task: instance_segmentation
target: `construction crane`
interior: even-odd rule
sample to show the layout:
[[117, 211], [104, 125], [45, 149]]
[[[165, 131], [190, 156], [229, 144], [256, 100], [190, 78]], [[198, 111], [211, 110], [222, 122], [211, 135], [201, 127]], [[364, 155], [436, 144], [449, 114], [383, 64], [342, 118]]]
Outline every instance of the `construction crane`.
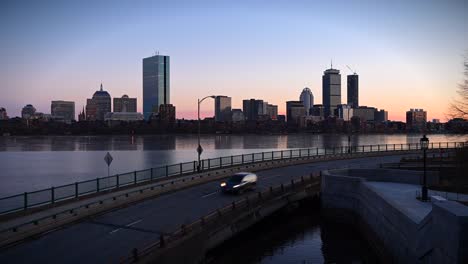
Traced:
[[349, 70], [355, 75], [357, 74], [350, 66], [346, 65]]

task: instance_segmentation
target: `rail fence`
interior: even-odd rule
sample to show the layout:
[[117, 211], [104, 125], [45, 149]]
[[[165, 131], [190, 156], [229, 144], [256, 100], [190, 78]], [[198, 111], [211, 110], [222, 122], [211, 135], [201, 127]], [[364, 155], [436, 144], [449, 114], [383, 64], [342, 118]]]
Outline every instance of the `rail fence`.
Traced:
[[[11, 213], [41, 206], [48, 205], [67, 200], [74, 199], [88, 195], [107, 191], [158, 180], [198, 173], [197, 161], [193, 161], [136, 171], [88, 180], [49, 188], [0, 198], [0, 215]], [[206, 171], [235, 166], [275, 160], [283, 160], [295, 158], [312, 157], [317, 157], [340, 154], [372, 153], [377, 152], [400, 151], [420, 150], [420, 143], [409, 143], [405, 144], [389, 144], [333, 147], [327, 148], [313, 148], [284, 150], [246, 154], [215, 158], [200, 160], [200, 171]], [[468, 145], [466, 142], [438, 142], [429, 144], [429, 150], [439, 150], [461, 148]]]
[[130, 255], [121, 259], [120, 263], [135, 263], [143, 258], [147, 257], [158, 250], [162, 249], [175, 242], [181, 240], [190, 235], [204, 230], [208, 230], [213, 226], [225, 224], [230, 222], [235, 218], [246, 211], [245, 208], [255, 208], [272, 200], [277, 198], [282, 195], [289, 194], [308, 188], [315, 188], [320, 189], [320, 180], [321, 172], [316, 172], [307, 176], [303, 176], [299, 179], [293, 179], [288, 183], [272, 186], [262, 191], [258, 191], [215, 210], [187, 225], [183, 224], [172, 232], [160, 235], [158, 240], [141, 248], [134, 248]]

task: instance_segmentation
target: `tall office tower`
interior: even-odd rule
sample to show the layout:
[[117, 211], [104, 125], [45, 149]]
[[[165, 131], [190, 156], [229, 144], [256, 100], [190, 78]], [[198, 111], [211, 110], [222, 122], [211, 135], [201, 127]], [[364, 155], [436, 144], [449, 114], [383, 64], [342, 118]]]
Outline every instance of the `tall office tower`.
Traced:
[[340, 103], [341, 105], [341, 78], [340, 71], [331, 67], [331, 68], [324, 71], [324, 75], [322, 77], [322, 92], [323, 96], [324, 116], [326, 118], [330, 116], [334, 116], [335, 110]]
[[348, 75], [347, 78], [347, 104], [351, 106], [353, 108], [358, 108], [359, 106], [359, 94], [358, 96], [359, 90], [359, 77], [360, 76], [355, 73], [352, 75]]
[[114, 112], [136, 112], [137, 106], [137, 98], [129, 98], [129, 96], [128, 95], [124, 95], [120, 98], [114, 98], [113, 101]]
[[266, 115], [267, 113], [267, 106], [268, 104], [262, 100], [250, 99], [246, 99], [248, 100], [243, 100], [243, 110], [245, 117], [246, 121], [254, 120], [258, 120], [259, 116], [262, 115]]
[[302, 102], [300, 101], [287, 101], [286, 104], [286, 109], [287, 115], [286, 117], [288, 125], [298, 125], [301, 117], [305, 116], [305, 108]]
[[106, 91], [103, 90], [103, 86], [101, 83], [100, 90], [96, 91], [91, 99], [87, 99], [86, 112], [86, 119], [90, 121], [100, 120], [104, 120], [104, 118], [107, 113], [111, 112], [111, 98], [110, 94]]
[[36, 112], [36, 109], [30, 104], [28, 104], [22, 108], [21, 115], [23, 119], [28, 119], [33, 118]]
[[231, 97], [225, 96], [216, 96], [215, 99], [215, 121], [218, 122], [228, 122], [232, 120], [231, 105]]
[[52, 101], [51, 104], [51, 115], [55, 117], [59, 117], [63, 118], [64, 122], [70, 124], [74, 119], [75, 121], [75, 102], [71, 101], [64, 101], [58, 100], [60, 101]]
[[303, 104], [306, 110], [306, 115], [307, 117], [310, 113], [311, 109], [314, 104], [314, 98], [312, 93], [310, 89], [306, 87], [305, 87], [301, 93], [300, 97], [300, 101], [304, 103]]
[[422, 109], [409, 109], [411, 110], [406, 112], [406, 124], [407, 130], [409, 130], [420, 131], [425, 130], [426, 126], [427, 118], [427, 112]]
[[169, 56], [159, 55], [154, 56], [143, 59], [143, 112], [145, 120], [148, 120], [152, 113], [158, 113], [160, 105], [170, 104], [170, 60]]

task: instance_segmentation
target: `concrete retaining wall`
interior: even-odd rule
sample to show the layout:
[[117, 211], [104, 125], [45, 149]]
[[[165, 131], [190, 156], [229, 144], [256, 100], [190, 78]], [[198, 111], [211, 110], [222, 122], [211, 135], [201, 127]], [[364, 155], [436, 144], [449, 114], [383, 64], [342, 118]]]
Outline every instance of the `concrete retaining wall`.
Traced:
[[[362, 232], [371, 243], [382, 258], [382, 262], [395, 263], [465, 263], [468, 252], [468, 208], [458, 203], [447, 201], [434, 203], [432, 212], [427, 215], [422, 221], [416, 222], [395, 207], [366, 184], [367, 179], [378, 181], [389, 181], [419, 184], [419, 176], [417, 172], [411, 172], [397, 171], [395, 177], [391, 176], [395, 171], [391, 170], [339, 170], [322, 173], [322, 179], [321, 194], [323, 211], [330, 219], [349, 222], [357, 225]], [[431, 175], [431, 181], [438, 181], [437, 175]], [[343, 176], [348, 174], [353, 176]]]

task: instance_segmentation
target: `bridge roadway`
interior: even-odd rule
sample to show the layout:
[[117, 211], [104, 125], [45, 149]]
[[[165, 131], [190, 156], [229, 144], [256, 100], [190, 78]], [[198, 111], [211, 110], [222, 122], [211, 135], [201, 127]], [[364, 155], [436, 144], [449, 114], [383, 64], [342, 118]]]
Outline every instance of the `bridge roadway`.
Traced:
[[[85, 219], [79, 222], [47, 233], [35, 238], [31, 238], [17, 245], [0, 250], [0, 263], [115, 263], [131, 255], [132, 248], [141, 248], [159, 239], [160, 234], [171, 232], [181, 225], [190, 223], [216, 209], [224, 206], [238, 199], [240, 196], [230, 195], [225, 195], [219, 192], [219, 181], [214, 181], [163, 195], [122, 208]], [[257, 172], [258, 178], [258, 186], [260, 190], [296, 179], [311, 173], [331, 168], [373, 168], [378, 167], [380, 163], [396, 162], [406, 154], [390, 156], [316, 162], [266, 170]]]

